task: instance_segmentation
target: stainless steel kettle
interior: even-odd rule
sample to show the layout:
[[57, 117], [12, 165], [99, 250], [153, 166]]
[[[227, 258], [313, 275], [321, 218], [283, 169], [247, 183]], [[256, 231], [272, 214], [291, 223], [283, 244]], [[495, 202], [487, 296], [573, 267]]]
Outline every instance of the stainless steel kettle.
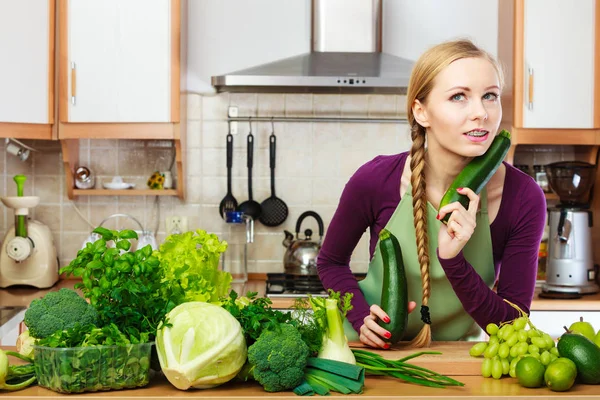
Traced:
[[[285, 230], [285, 238], [282, 243], [287, 249], [284, 255], [284, 266], [286, 274], [297, 275], [316, 275], [317, 271], [316, 267], [317, 257], [320, 250], [324, 232], [324, 226], [322, 218], [315, 211], [306, 211], [300, 215], [296, 223], [295, 236], [290, 232]], [[319, 232], [319, 241], [312, 240], [312, 230], [307, 228], [304, 232], [304, 240], [299, 237], [302, 222], [305, 218], [310, 216], [315, 218], [318, 224]]]

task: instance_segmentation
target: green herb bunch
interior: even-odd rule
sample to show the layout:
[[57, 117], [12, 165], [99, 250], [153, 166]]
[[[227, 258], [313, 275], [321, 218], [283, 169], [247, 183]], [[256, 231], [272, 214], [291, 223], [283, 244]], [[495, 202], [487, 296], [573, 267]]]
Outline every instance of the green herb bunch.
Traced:
[[[158, 327], [165, 322], [165, 315], [169, 311], [168, 294], [161, 290], [161, 272], [159, 259], [152, 254], [152, 249], [149, 245], [130, 253], [131, 244], [130, 239], [138, 239], [137, 232], [130, 230], [114, 231], [99, 226], [93, 232], [100, 234], [101, 238], [93, 243], [89, 243], [77, 253], [77, 257], [67, 266], [62, 268], [59, 272], [82, 278], [82, 282], [75, 285], [98, 311], [100, 327], [114, 323], [120, 331], [131, 337], [153, 341]], [[114, 242], [115, 247], [107, 246], [110, 241]]]
[[258, 292], [247, 292], [246, 296], [239, 297], [236, 291], [231, 290], [228, 297], [223, 297], [221, 306], [234, 316], [240, 322], [248, 346], [253, 345], [263, 332], [271, 330], [278, 330], [281, 323], [292, 325], [299, 331], [302, 338], [308, 348], [310, 355], [316, 355], [322, 344], [322, 337], [323, 333], [317, 322], [308, 311], [306, 307], [295, 306], [296, 310], [292, 313], [283, 312], [272, 308], [272, 302], [270, 298], [264, 297], [257, 297]]

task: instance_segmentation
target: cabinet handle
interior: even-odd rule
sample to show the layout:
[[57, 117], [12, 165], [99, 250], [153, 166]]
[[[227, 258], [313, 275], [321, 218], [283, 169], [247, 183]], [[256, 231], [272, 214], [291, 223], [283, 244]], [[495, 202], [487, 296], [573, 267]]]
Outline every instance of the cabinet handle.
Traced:
[[534, 88], [534, 72], [533, 68], [528, 68], [528, 76], [529, 74], [528, 83], [528, 108], [529, 110], [533, 110]]
[[76, 103], [76, 66], [74, 62], [72, 62], [71, 65], [71, 102], [74, 106]]

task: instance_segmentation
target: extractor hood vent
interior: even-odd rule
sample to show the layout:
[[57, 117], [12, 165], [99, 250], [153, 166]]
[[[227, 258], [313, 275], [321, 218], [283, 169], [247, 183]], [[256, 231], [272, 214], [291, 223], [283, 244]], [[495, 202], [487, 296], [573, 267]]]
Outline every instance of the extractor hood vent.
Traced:
[[381, 52], [381, 0], [313, 0], [312, 52], [310, 53], [273, 62], [219, 76], [212, 77], [212, 83], [219, 92], [301, 92], [324, 93], [388, 93], [405, 94], [413, 63], [412, 61]]

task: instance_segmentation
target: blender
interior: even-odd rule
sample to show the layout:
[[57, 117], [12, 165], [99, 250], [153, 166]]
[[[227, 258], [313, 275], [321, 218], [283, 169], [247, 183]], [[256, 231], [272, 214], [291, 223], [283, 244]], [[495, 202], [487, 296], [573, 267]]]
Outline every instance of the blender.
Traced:
[[548, 177], [550, 188], [559, 196], [559, 204], [548, 209], [549, 236], [548, 241], [548, 253], [546, 271], [546, 281], [542, 286], [542, 296], [547, 297], [562, 297], [569, 296], [578, 297], [584, 294], [597, 293], [600, 289], [595, 282], [595, 268], [593, 260], [592, 230], [593, 222], [593, 216], [590, 207], [590, 194], [595, 178], [596, 166], [585, 162], [577, 161], [554, 162], [545, 166], [546, 173]]
[[30, 209], [38, 205], [40, 199], [36, 196], [23, 196], [23, 187], [27, 177], [23, 175], [17, 175], [13, 178], [17, 185], [17, 196], [1, 197], [0, 199], [6, 207], [14, 209], [15, 225], [6, 233], [0, 253], [0, 289], [15, 285], [25, 285], [40, 288], [48, 288], [57, 283], [59, 266], [56, 250], [50, 228], [38, 221], [27, 218]]

